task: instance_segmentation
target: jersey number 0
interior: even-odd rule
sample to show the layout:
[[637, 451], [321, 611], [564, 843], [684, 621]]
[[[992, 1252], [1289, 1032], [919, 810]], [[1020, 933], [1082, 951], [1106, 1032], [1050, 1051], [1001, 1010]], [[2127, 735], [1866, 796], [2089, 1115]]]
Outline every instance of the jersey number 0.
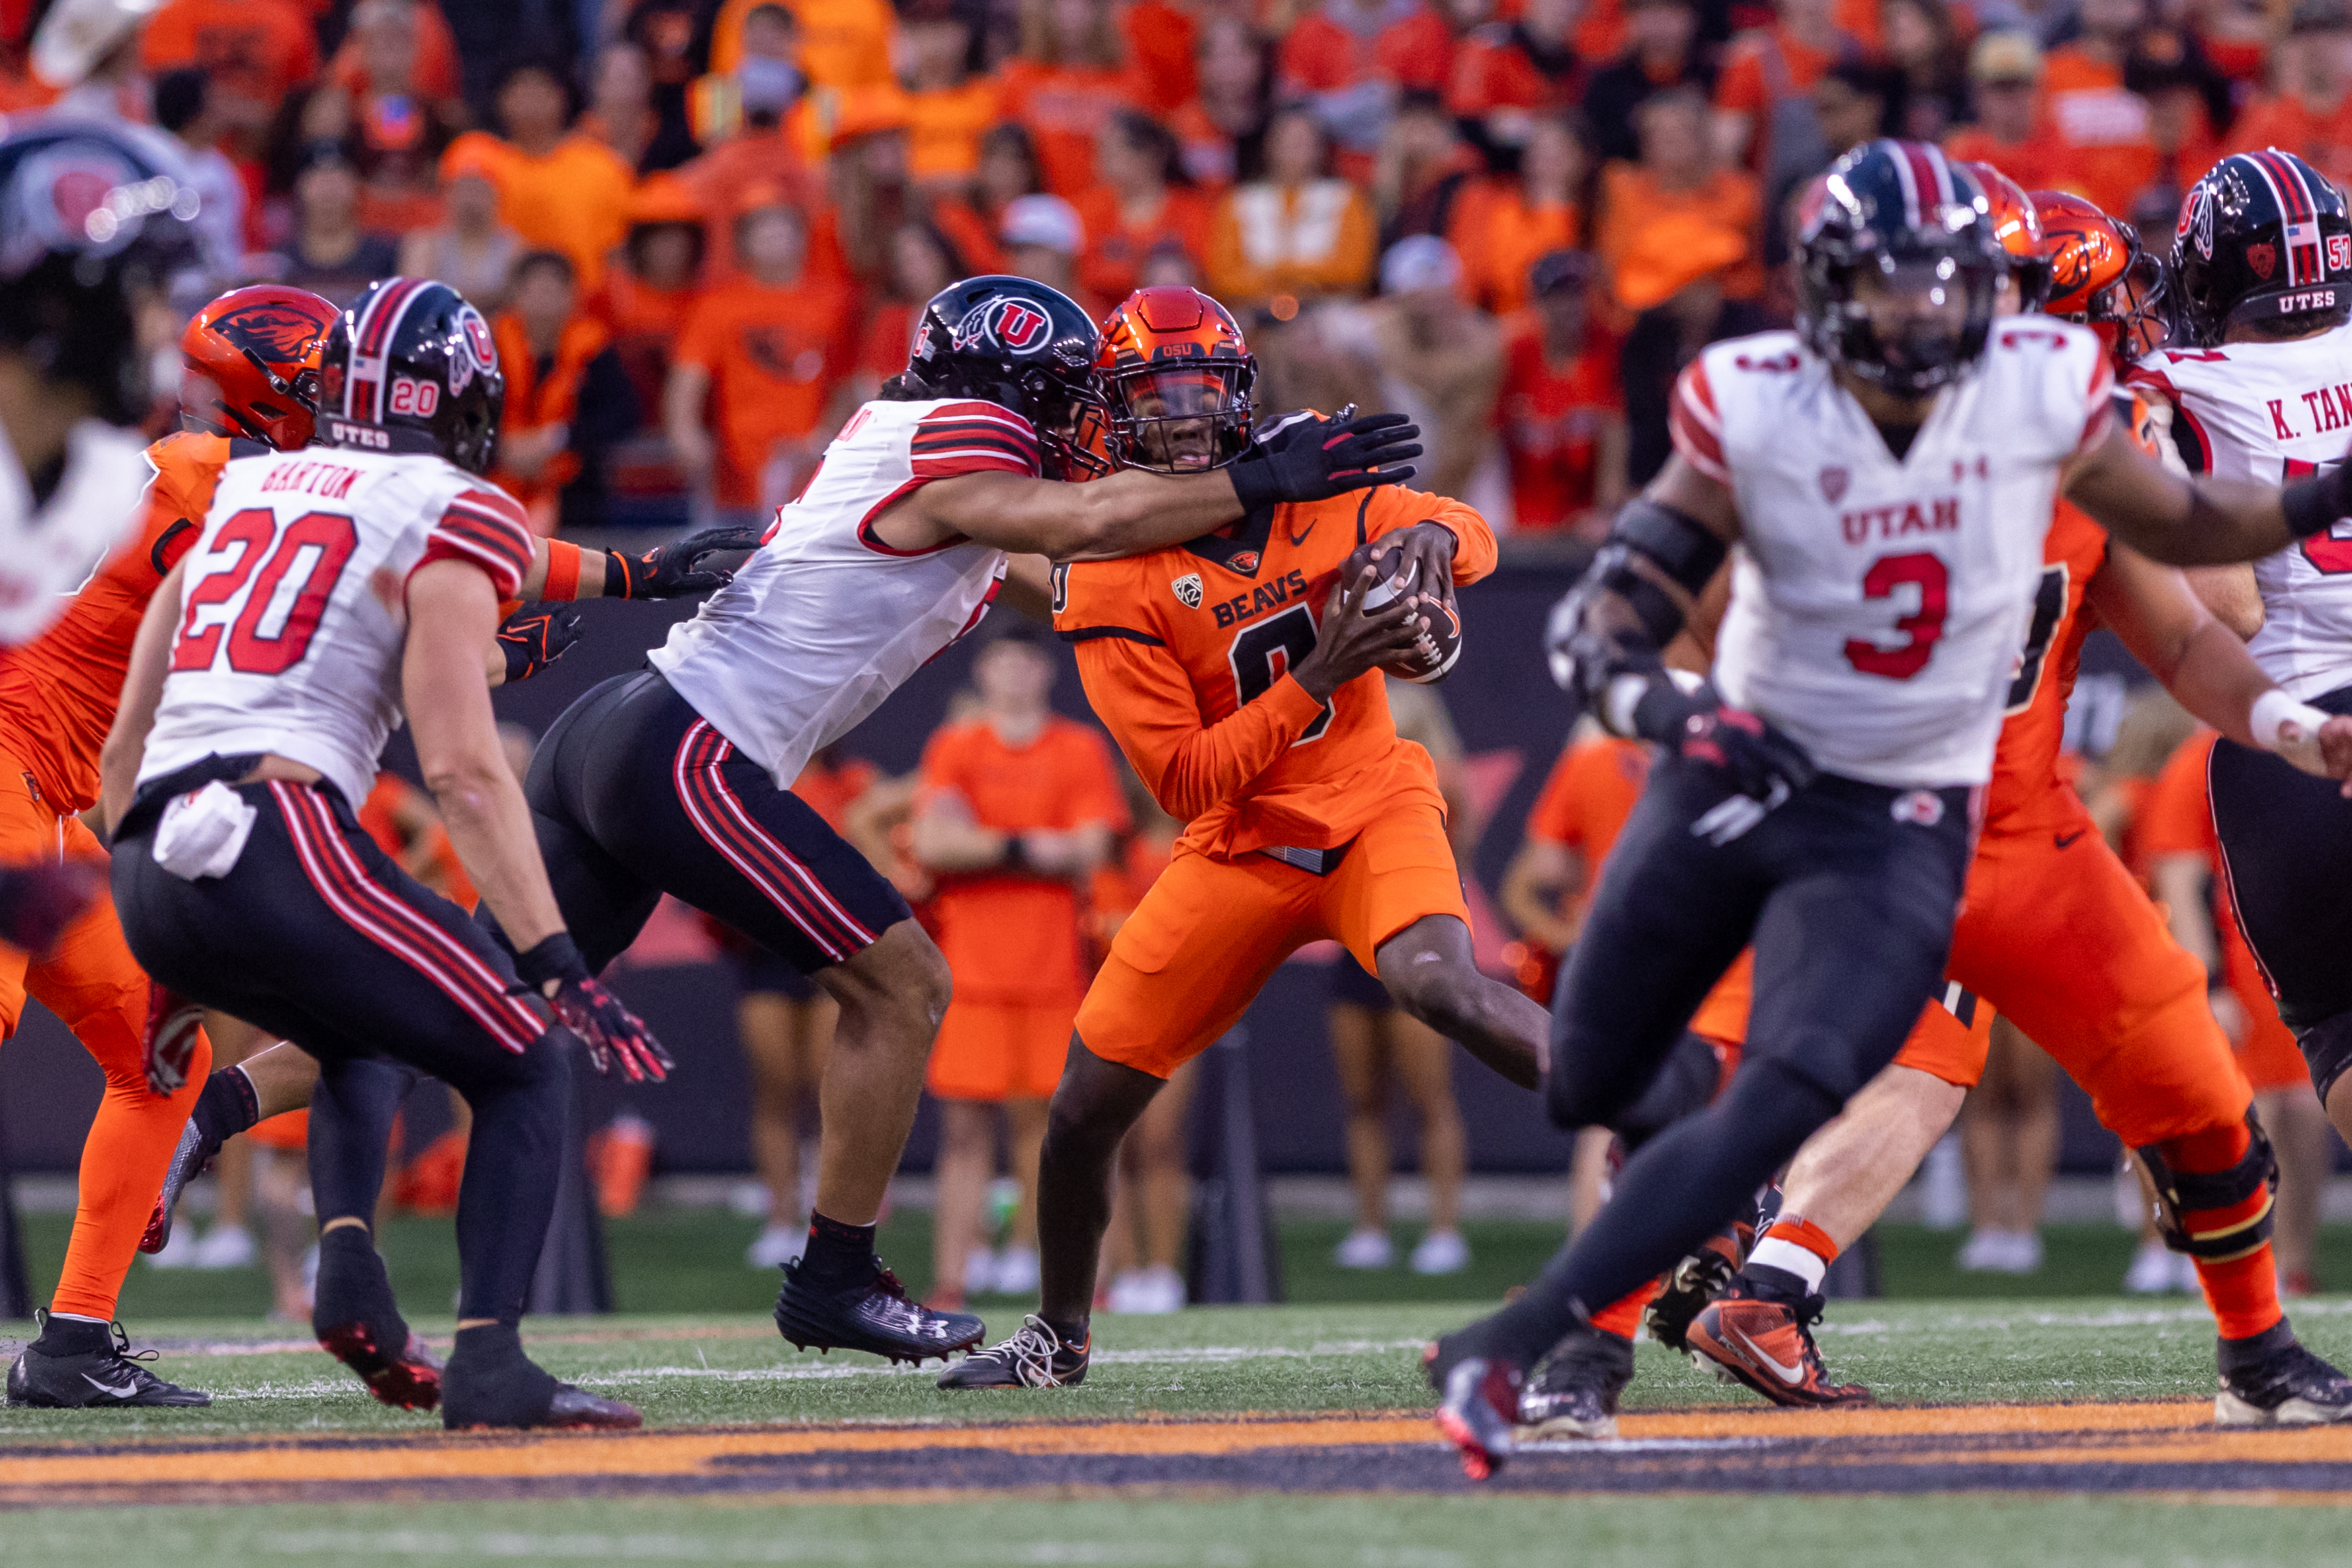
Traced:
[[[280, 528], [272, 508], [254, 507], [238, 512], [224, 524], [204, 559], [217, 563], [234, 548], [236, 558], [189, 582], [171, 668], [181, 673], [212, 669], [226, 640], [228, 667], [240, 674], [280, 674], [302, 660], [341, 573], [358, 546], [356, 525], [349, 516], [321, 511], [307, 513]], [[235, 622], [217, 621], [199, 630], [202, 612], [233, 599], [250, 580], [252, 589]]]
[[[1237, 702], [1244, 706], [1268, 692], [1285, 673], [1295, 670], [1315, 649], [1318, 631], [1308, 606], [1301, 602], [1280, 613], [1249, 626], [1237, 634], [1229, 647], [1229, 663], [1236, 686]], [[1333, 711], [1327, 702], [1318, 716], [1302, 731], [1295, 746], [1319, 738], [1328, 727]]]

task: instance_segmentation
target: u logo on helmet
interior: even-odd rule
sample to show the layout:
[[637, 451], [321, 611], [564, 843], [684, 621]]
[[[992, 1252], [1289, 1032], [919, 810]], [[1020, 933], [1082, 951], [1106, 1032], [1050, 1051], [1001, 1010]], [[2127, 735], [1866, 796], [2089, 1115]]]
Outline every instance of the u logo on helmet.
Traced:
[[450, 354], [448, 369], [449, 390], [452, 396], [462, 393], [477, 374], [488, 375], [498, 371], [497, 353], [489, 325], [478, 310], [467, 303], [458, 314], [458, 330], [455, 335], [455, 351]]
[[2201, 183], [2191, 191], [2182, 208], [2176, 228], [2176, 245], [2184, 240], [2192, 241], [2200, 258], [2210, 261], [2213, 254], [2214, 228], [2213, 195], [2210, 189]]
[[1032, 304], [1017, 299], [1000, 298], [985, 301], [965, 314], [953, 331], [953, 346], [959, 352], [1000, 350], [1015, 355], [1026, 354], [1044, 345], [1050, 332], [1050, 321], [1045, 313]]

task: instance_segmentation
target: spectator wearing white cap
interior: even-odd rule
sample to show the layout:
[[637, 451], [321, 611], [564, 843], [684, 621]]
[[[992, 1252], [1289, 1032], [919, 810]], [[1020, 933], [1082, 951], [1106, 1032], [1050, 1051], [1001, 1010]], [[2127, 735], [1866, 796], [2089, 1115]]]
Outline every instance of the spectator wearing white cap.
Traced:
[[998, 234], [1007, 273], [1045, 284], [1077, 299], [1092, 317], [1101, 315], [1105, 308], [1099, 302], [1081, 297], [1076, 276], [1078, 259], [1085, 248], [1085, 229], [1075, 206], [1062, 197], [1044, 193], [1016, 197], [1003, 207]]

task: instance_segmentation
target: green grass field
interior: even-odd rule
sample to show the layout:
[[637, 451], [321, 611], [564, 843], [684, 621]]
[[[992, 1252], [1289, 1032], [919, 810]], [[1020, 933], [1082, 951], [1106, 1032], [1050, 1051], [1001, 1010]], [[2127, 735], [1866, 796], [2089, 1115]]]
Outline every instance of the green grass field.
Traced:
[[[1877, 1496], [1600, 1496], [1097, 1492], [1070, 1489], [932, 1501], [798, 1500], [777, 1494], [28, 1510], [0, 1521], [0, 1561], [52, 1564], [322, 1563], [782, 1563], [859, 1564], [1359, 1565], [1362, 1568], [1470, 1568], [1525, 1563], [1663, 1565], [1787, 1552], [1808, 1564], [1991, 1563], [2189, 1564], [2352, 1563], [2352, 1521], [2332, 1493], [2305, 1502], [2008, 1492]], [[766, 1325], [773, 1279], [740, 1263], [751, 1222], [681, 1211], [647, 1214], [613, 1228], [624, 1317], [529, 1323], [536, 1354], [557, 1374], [637, 1404], [657, 1428], [759, 1423], [923, 1423], [1191, 1416], [1231, 1412], [1420, 1411], [1430, 1402], [1416, 1365], [1420, 1343], [1482, 1310], [1549, 1250], [1545, 1227], [1479, 1227], [1479, 1270], [1469, 1281], [1342, 1275], [1327, 1263], [1338, 1227], [1286, 1227], [1286, 1307], [1199, 1309], [1168, 1319], [1098, 1319], [1098, 1356], [1084, 1388], [974, 1398], [940, 1394], [928, 1376], [859, 1358], [793, 1354]], [[1895, 1402], [2078, 1402], [2201, 1397], [2211, 1390], [2212, 1324], [2189, 1301], [2122, 1302], [2111, 1294], [2130, 1239], [2106, 1227], [2053, 1234], [2051, 1268], [2032, 1287], [2071, 1290], [2063, 1296], [1957, 1299], [1982, 1282], [1950, 1274], [1952, 1237], [1894, 1230], [1884, 1240], [1888, 1300], [1833, 1305], [1822, 1335], [1835, 1367]], [[165, 1347], [157, 1370], [218, 1396], [208, 1411], [0, 1412], [0, 1484], [19, 1445], [433, 1431], [431, 1419], [382, 1409], [295, 1328], [261, 1326], [261, 1279], [140, 1270], [123, 1307], [137, 1335]], [[422, 1329], [446, 1335], [454, 1271], [444, 1223], [403, 1221], [386, 1239], [396, 1278]], [[1645, 1343], [1629, 1410], [1754, 1403]], [[2315, 1349], [2352, 1364], [2352, 1299], [2298, 1302], [2295, 1320]], [[895, 1219], [884, 1250], [919, 1286], [927, 1240], [920, 1215]], [[35, 1221], [35, 1277], [52, 1276], [61, 1226]], [[992, 1335], [1014, 1325], [1020, 1303], [984, 1303]], [[2326, 1266], [2352, 1281], [2352, 1246], [2337, 1237]], [[1453, 1300], [1347, 1301], [1371, 1291], [1450, 1295]]]

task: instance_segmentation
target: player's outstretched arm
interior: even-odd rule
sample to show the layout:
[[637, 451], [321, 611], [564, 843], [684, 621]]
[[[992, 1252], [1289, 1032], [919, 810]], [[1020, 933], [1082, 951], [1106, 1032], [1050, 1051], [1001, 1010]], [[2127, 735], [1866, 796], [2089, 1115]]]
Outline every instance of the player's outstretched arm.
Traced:
[[764, 530], [757, 528], [723, 528], [705, 530], [632, 556], [617, 550], [587, 550], [561, 539], [539, 539], [534, 543], [532, 562], [517, 592], [521, 601], [559, 602], [594, 598], [667, 599], [716, 591], [732, 579], [730, 570], [703, 567], [706, 557], [759, 549]]
[[1015, 553], [1041, 554], [1055, 561], [1103, 559], [1144, 553], [1198, 538], [1265, 504], [1317, 500], [1412, 477], [1419, 431], [1401, 415], [1379, 413], [1332, 425], [1322, 441], [1298, 441], [1212, 473], [1178, 476], [1129, 469], [1086, 484], [1066, 484], [994, 470], [929, 481], [889, 508], [870, 526], [875, 538], [896, 550], [922, 550], [966, 538]]
[[516, 972], [526, 984], [541, 990], [562, 1022], [580, 1035], [601, 1072], [616, 1058], [630, 1079], [662, 1078], [671, 1063], [649, 1031], [593, 977], [567, 933], [539, 852], [528, 805], [500, 746], [488, 693], [476, 653], [498, 625], [498, 593], [488, 574], [470, 561], [431, 559], [412, 573], [406, 592], [410, 622], [402, 667], [403, 691], [420, 766], [458, 859], [516, 952]]
[[2352, 465], [2345, 465], [2280, 489], [2251, 482], [2179, 476], [2144, 452], [2122, 425], [2114, 423], [2094, 449], [2073, 463], [2063, 482], [2066, 497], [2123, 540], [2156, 560], [2182, 568], [2256, 560], [2352, 515]]
[[2261, 670], [2234, 632], [2209, 612], [2180, 570], [2156, 563], [2120, 541], [2113, 541], [2105, 561], [2085, 589], [2089, 601], [2133, 653], [2185, 708], [2239, 744], [2278, 752], [2294, 766], [2319, 776], [2344, 779], [2352, 770], [2352, 718], [2334, 717], [2288, 696]]
[[138, 772], [168, 671], [169, 648], [180, 616], [184, 561], [167, 574], [149, 601], [134, 641], [122, 694], [100, 757], [101, 786], [100, 812], [110, 837], [132, 802]]

